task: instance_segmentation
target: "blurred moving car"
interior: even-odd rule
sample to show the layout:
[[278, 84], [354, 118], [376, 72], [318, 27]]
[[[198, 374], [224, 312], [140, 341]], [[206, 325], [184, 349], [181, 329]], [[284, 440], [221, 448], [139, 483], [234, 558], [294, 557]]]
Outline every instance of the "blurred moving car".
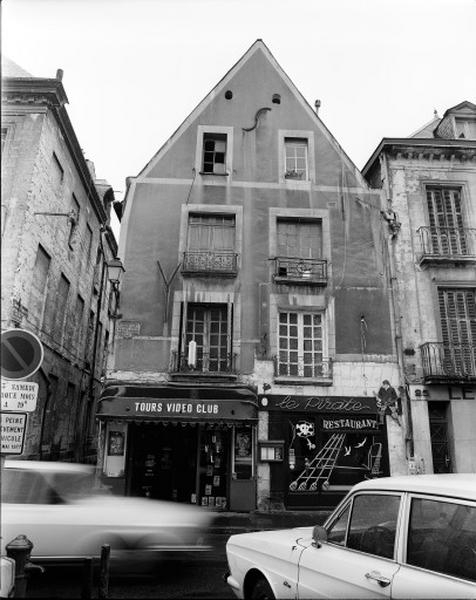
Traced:
[[7, 459], [2, 470], [1, 501], [1, 552], [5, 553], [5, 545], [20, 534], [25, 534], [33, 544], [31, 559], [42, 564], [66, 562], [85, 556], [99, 556], [103, 544], [111, 544], [111, 566], [131, 566], [133, 562], [140, 562], [144, 568], [156, 564], [157, 560], [177, 554], [204, 551], [210, 548], [204, 544], [205, 535], [215, 516], [213, 512], [196, 506], [142, 498], [113, 496], [108, 490], [94, 488], [94, 466], [67, 463], [15, 460]]
[[476, 474], [447, 474], [389, 477], [369, 480], [356, 485], [325, 522], [324, 526], [239, 534], [229, 537], [226, 548], [229, 570], [227, 582], [239, 598], [253, 599], [280, 598], [417, 598], [447, 599], [476, 598]]
[[15, 561], [8, 557], [2, 555], [0, 558], [0, 598], [7, 598], [14, 597], [15, 593]]

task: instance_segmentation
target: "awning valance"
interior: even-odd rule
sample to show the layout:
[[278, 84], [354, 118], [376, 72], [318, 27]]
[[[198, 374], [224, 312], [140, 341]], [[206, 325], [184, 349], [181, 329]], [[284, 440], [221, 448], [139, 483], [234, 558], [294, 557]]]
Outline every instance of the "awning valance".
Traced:
[[153, 421], [208, 422], [227, 423], [247, 421], [253, 422], [257, 420], [257, 397], [249, 388], [162, 386], [134, 385], [107, 385], [99, 398], [97, 414], [98, 418]]

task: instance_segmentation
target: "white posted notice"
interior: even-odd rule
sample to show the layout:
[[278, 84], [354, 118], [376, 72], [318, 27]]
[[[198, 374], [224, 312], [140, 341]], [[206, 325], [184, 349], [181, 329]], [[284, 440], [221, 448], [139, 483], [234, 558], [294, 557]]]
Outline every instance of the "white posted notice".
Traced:
[[1, 454], [21, 454], [23, 450], [26, 426], [27, 414], [11, 413], [4, 413], [2, 412], [0, 416], [1, 418], [1, 428], [0, 432], [1, 442]]

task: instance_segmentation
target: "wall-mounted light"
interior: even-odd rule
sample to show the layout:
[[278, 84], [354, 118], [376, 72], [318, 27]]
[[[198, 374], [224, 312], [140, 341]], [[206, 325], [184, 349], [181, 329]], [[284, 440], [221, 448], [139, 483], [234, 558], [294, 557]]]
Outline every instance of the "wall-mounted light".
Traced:
[[120, 291], [119, 289], [122, 276], [125, 271], [124, 267], [121, 260], [117, 257], [116, 257], [111, 260], [107, 262], [108, 274], [108, 280], [110, 281], [115, 298], [115, 306], [113, 314], [112, 313], [111, 318], [116, 319], [123, 317], [119, 314], [120, 298]]

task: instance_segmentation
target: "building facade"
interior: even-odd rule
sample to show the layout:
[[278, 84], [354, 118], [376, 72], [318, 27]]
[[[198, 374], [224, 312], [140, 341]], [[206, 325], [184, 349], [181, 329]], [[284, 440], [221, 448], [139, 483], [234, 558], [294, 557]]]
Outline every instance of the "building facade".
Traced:
[[105, 181], [95, 179], [93, 164], [85, 160], [65, 108], [67, 97], [61, 81], [62, 72], [58, 71], [56, 78], [34, 78], [8, 59], [4, 59], [2, 89], [2, 303], [1, 311], [2, 331], [17, 327], [28, 330], [38, 336], [44, 348], [44, 358], [40, 369], [29, 380], [40, 384], [36, 411], [27, 415], [27, 426], [22, 458], [33, 458], [94, 461], [96, 450], [95, 412], [105, 363], [105, 354], [112, 332], [110, 289], [107, 279], [106, 262], [117, 254], [117, 245], [109, 224], [111, 206], [114, 199], [113, 189]]
[[391, 327], [390, 293], [387, 282], [386, 237], [380, 212], [380, 190], [371, 189], [312, 108], [308, 104], [261, 40], [257, 40], [182, 124], [137, 176], [129, 178], [124, 202], [119, 253], [126, 269], [121, 291], [121, 317], [98, 414], [101, 425], [100, 462], [106, 482], [120, 492], [153, 496], [232, 510], [278, 507], [303, 508], [334, 505], [353, 483], [363, 478], [408, 471], [404, 445], [406, 430], [405, 404], [400, 408], [399, 373]]
[[382, 191], [382, 213], [390, 229], [389, 254], [392, 264], [396, 333], [400, 340], [398, 352], [409, 410], [410, 423], [408, 443], [416, 472], [476, 472], [476, 464], [476, 300], [476, 104], [463, 102], [446, 111], [442, 118], [437, 117], [408, 138], [384, 138], [362, 171], [371, 186]]

